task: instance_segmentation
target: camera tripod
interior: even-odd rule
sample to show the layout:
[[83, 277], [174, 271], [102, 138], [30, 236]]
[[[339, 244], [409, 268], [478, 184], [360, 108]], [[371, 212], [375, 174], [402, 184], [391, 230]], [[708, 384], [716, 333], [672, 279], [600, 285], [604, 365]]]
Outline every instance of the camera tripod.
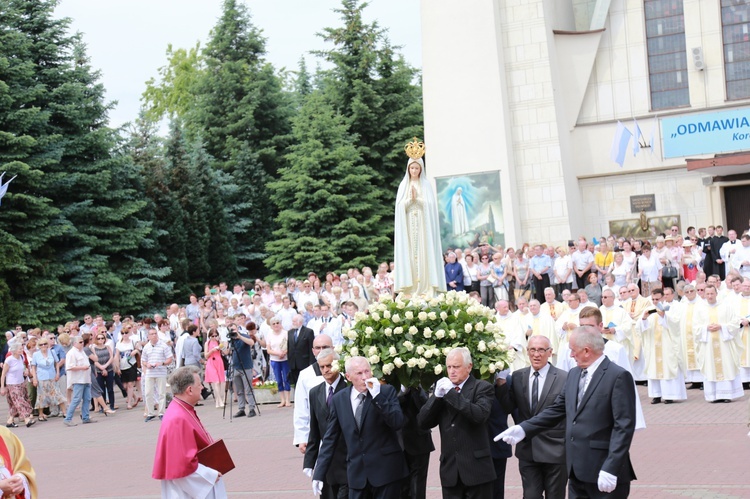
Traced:
[[[233, 404], [235, 368], [233, 360], [234, 347], [233, 344], [234, 341], [243, 341], [238, 338], [229, 338], [228, 345], [229, 345], [228, 356], [230, 358], [229, 367], [227, 370], [227, 380], [224, 397], [225, 403], [222, 418], [226, 418], [226, 414], [227, 408], [229, 408], [230, 422], [233, 420]], [[250, 400], [247, 401], [249, 410], [255, 410], [258, 416], [261, 416], [261, 411], [256, 399], [252, 380], [248, 378], [247, 372], [239, 354], [238, 353], [237, 359], [239, 363], [240, 371], [240, 377], [244, 379], [249, 389], [250, 395], [254, 404], [254, 409], [250, 407]]]

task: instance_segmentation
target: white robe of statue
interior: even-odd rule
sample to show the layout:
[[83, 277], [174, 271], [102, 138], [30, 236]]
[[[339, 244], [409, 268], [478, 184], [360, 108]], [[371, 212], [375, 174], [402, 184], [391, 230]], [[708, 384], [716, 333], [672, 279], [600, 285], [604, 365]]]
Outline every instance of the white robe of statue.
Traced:
[[[434, 191], [424, 172], [424, 165], [421, 159], [409, 159], [406, 174], [399, 187], [396, 200], [394, 241], [395, 285], [395, 292], [413, 296], [419, 295], [429, 297], [434, 296], [437, 291], [446, 291], [444, 266], [441, 248], [437, 205]], [[409, 169], [413, 163], [419, 166], [418, 176], [411, 179]]]
[[469, 228], [466, 206], [461, 187], [459, 187], [454, 194], [452, 198], [451, 208], [452, 220], [452, 228], [453, 235], [460, 235], [468, 232]]

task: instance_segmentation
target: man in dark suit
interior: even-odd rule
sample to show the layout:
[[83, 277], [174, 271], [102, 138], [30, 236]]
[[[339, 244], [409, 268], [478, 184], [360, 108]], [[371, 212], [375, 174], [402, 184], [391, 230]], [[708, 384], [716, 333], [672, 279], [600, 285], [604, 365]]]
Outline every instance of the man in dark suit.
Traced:
[[[549, 364], [549, 359], [553, 353], [549, 339], [541, 334], [529, 337], [527, 350], [532, 366], [515, 371], [511, 376], [508, 383], [495, 390], [505, 410], [512, 414], [516, 424], [526, 421], [552, 404], [563, 389], [568, 373]], [[565, 449], [565, 421], [560, 421], [556, 427], [533, 438], [523, 440], [517, 444], [516, 451], [525, 499], [558, 498], [564, 497], [567, 483]]]
[[[312, 388], [309, 393], [310, 419], [310, 431], [304, 459], [303, 472], [311, 478], [319, 452], [320, 442], [326, 432], [329, 413], [329, 407], [335, 394], [346, 389], [346, 381], [343, 375], [337, 370], [332, 369], [333, 362], [340, 358], [331, 347], [321, 351], [318, 355], [317, 360], [324, 382]], [[331, 464], [325, 478], [323, 490], [321, 495], [322, 499], [343, 499], [348, 497], [346, 454], [346, 447], [344, 439], [340, 439], [335, 448]]]
[[403, 414], [399, 405], [395, 388], [389, 385], [382, 385], [373, 377], [369, 363], [364, 357], [350, 357], [346, 363], [346, 378], [353, 385], [334, 395], [331, 403], [328, 425], [313, 474], [313, 491], [317, 496], [321, 493], [339, 438], [343, 438], [346, 442], [348, 463], [347, 476], [350, 499], [370, 497], [377, 499], [396, 499], [400, 497], [402, 480], [407, 476], [408, 472], [403, 452], [399, 444], [397, 432], [403, 425]]
[[403, 496], [412, 499], [424, 499], [426, 495], [426, 484], [428, 472], [430, 453], [435, 450], [430, 430], [420, 427], [418, 423], [418, 414], [428, 399], [428, 395], [422, 387], [407, 388], [399, 393], [398, 398], [404, 417], [404, 425], [401, 432], [403, 446], [409, 472], [409, 476], [403, 486]]
[[314, 337], [314, 333], [312, 329], [303, 326], [303, 318], [301, 314], [296, 314], [292, 320], [292, 327], [288, 332], [288, 353], [287, 358], [290, 370], [289, 377], [290, 384], [296, 384], [300, 371], [311, 365], [315, 359], [312, 356], [312, 350]]
[[493, 386], [485, 381], [474, 378], [471, 374], [473, 366], [469, 350], [465, 348], [455, 348], [447, 355], [446, 362], [448, 377], [438, 380], [433, 394], [420, 411], [418, 420], [421, 427], [430, 428], [439, 425], [441, 436], [440, 476], [444, 498], [491, 498], [496, 476], [491, 455], [487, 423], [490, 415], [494, 394]]
[[513, 445], [521, 441], [527, 436], [533, 437], [545, 430], [554, 428], [562, 421], [566, 421], [566, 456], [568, 475], [568, 499], [591, 498], [626, 498], [629, 494], [631, 481], [636, 478], [630, 461], [629, 452], [635, 427], [636, 415], [633, 379], [629, 372], [613, 363], [603, 354], [604, 340], [599, 331], [591, 326], [583, 326], [576, 329], [571, 336], [569, 344], [571, 353], [577, 364], [569, 373], [563, 390], [553, 404], [532, 418], [512, 427], [495, 437]]
[[[725, 280], [726, 270], [726, 263], [722, 258], [720, 251], [722, 246], [729, 241], [729, 238], [723, 235], [723, 226], [717, 224], [715, 231], [715, 235], [711, 238], [710, 247], [710, 251], [713, 262], [713, 274], [719, 275], [721, 280]], [[707, 274], [707, 276], [711, 274]]]

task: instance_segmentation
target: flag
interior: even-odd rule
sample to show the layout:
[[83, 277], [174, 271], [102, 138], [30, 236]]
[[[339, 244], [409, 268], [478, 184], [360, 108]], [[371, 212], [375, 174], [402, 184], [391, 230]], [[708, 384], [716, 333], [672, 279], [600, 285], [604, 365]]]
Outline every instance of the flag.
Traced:
[[616, 131], [613, 140], [610, 153], [611, 160], [623, 167], [627, 150], [632, 134], [620, 121], [618, 121]]
[[13, 177], [4, 184], [2, 184], [2, 178], [4, 177], [5, 173], [4, 171], [0, 176], [0, 204], [2, 199], [6, 193], [8, 189], [8, 185], [17, 177], [15, 176]]
[[654, 116], [654, 121], [652, 127], [651, 134], [650, 132], [649, 146], [651, 149], [651, 154], [655, 153], [654, 152], [654, 149], [655, 133], [658, 126], [658, 116]]
[[640, 150], [640, 139], [642, 136], [642, 134], [636, 119], [634, 117], [634, 136], [633, 151], [633, 155], [636, 156]]

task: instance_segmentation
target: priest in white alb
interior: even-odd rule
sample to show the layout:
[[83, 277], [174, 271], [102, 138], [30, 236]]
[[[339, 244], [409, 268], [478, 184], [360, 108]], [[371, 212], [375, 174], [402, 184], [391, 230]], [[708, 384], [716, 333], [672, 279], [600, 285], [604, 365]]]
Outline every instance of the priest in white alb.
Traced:
[[552, 360], [553, 364], [557, 364], [557, 354], [559, 346], [559, 336], [555, 331], [555, 321], [547, 314], [541, 312], [541, 305], [538, 300], [533, 299], [529, 301], [529, 314], [522, 319], [522, 323], [523, 327], [526, 332], [527, 341], [531, 336], [538, 335], [544, 336], [550, 340], [550, 345], [553, 350]]
[[161, 481], [162, 499], [181, 498], [216, 499], [228, 497], [219, 471], [199, 463], [198, 452], [214, 442], [201, 422], [194, 409], [195, 404], [200, 400], [202, 387], [198, 368], [194, 366], [185, 366], [175, 370], [169, 377], [169, 384], [173, 392], [174, 398], [165, 413], [159, 433], [152, 474], [153, 478]]
[[687, 394], [683, 375], [680, 365], [681, 344], [679, 322], [679, 310], [672, 310], [670, 306], [662, 304], [663, 291], [659, 288], [652, 290], [651, 298], [656, 308], [656, 312], [645, 311], [637, 326], [642, 338], [644, 359], [648, 381], [648, 393], [652, 400], [652, 404], [662, 403], [670, 404], [677, 400], [687, 400]]
[[708, 285], [704, 294], [706, 302], [704, 307], [699, 308], [693, 323], [693, 329], [696, 346], [696, 355], [698, 365], [704, 378], [704, 395], [706, 400], [712, 402], [729, 402], [733, 399], [743, 397], [743, 392], [739, 369], [740, 357], [742, 347], [739, 333], [740, 317], [729, 303], [717, 303], [717, 291], [714, 286]]
[[606, 289], [602, 291], [602, 304], [599, 308], [603, 318], [603, 328], [602, 333], [604, 338], [609, 341], [613, 341], [623, 346], [628, 354], [631, 370], [634, 360], [633, 352], [634, 348], [632, 337], [633, 331], [633, 323], [628, 313], [621, 307], [615, 305], [615, 293], [610, 289]]

